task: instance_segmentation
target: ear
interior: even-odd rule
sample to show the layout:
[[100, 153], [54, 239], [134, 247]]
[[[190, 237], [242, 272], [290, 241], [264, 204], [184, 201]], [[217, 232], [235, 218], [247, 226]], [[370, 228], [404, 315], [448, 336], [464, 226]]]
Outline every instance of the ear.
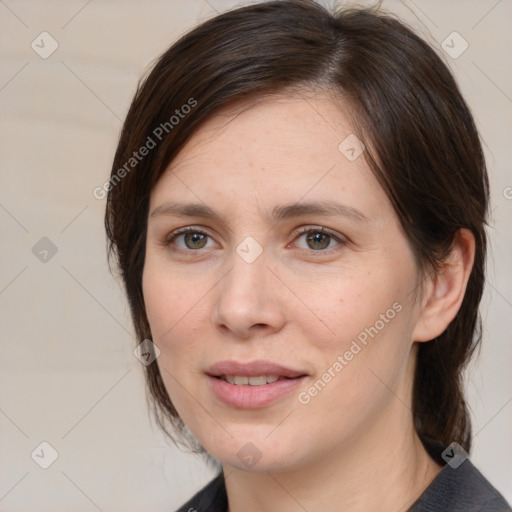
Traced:
[[418, 320], [413, 333], [413, 341], [429, 341], [441, 335], [458, 313], [464, 297], [468, 280], [474, 263], [475, 247], [475, 237], [469, 229], [460, 229], [455, 236], [450, 253], [446, 259], [441, 265], [436, 274], [429, 278], [424, 287], [425, 291]]

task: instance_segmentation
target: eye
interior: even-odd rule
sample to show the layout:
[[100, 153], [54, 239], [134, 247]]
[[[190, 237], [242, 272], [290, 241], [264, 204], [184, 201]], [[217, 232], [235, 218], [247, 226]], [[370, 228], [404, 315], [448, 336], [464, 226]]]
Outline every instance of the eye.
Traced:
[[[309, 251], [322, 252], [327, 252], [337, 245], [341, 246], [346, 244], [346, 240], [322, 227], [308, 226], [300, 229], [297, 233], [295, 240], [302, 238], [305, 235], [306, 246], [298, 247]], [[208, 247], [207, 243], [210, 236], [207, 232], [197, 227], [190, 226], [173, 231], [165, 239], [164, 246], [176, 245], [179, 250], [190, 252], [200, 250]], [[176, 242], [181, 239], [182, 245]]]
[[166, 246], [174, 244], [176, 240], [182, 238], [185, 247], [178, 245], [178, 248], [185, 251], [192, 251], [206, 248], [207, 240], [210, 236], [204, 231], [198, 228], [191, 226], [179, 229], [171, 233], [166, 237], [165, 242]]
[[336, 241], [338, 245], [344, 245], [346, 241], [333, 233], [321, 227], [313, 227], [309, 226], [301, 229], [297, 234], [296, 240], [304, 235], [307, 235], [305, 239], [307, 246], [301, 248], [312, 250], [318, 252], [329, 252], [323, 250], [333, 248], [331, 242]]

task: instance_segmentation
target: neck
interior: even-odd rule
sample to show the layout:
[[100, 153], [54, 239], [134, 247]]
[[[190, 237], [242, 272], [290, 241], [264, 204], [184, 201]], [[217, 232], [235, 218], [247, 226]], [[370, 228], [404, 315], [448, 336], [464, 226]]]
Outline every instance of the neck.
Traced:
[[357, 451], [350, 447], [341, 446], [328, 457], [323, 458], [321, 463], [291, 472], [274, 472], [252, 473], [232, 467], [224, 468], [229, 507], [228, 512], [269, 512], [287, 510], [321, 510], [327, 512], [343, 510], [347, 512], [380, 512], [389, 510], [395, 512], [405, 512], [420, 496], [440, 471], [441, 467], [430, 458], [418, 437], [412, 435], [406, 443], [404, 437], [401, 443], [390, 443], [378, 447], [378, 455], [372, 447], [379, 445], [368, 444], [362, 449]]

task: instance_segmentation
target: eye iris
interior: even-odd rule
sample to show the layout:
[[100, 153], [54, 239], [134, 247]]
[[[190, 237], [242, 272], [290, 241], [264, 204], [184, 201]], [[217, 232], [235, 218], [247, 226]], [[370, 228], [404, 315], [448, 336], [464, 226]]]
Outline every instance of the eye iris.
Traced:
[[[309, 234], [307, 237], [308, 245], [311, 241], [315, 244], [317, 243], [321, 243], [320, 247], [317, 246], [316, 249], [322, 249], [326, 248], [329, 244], [330, 235], [318, 232], [314, 232], [314, 234]], [[321, 242], [322, 238], [324, 243]]]
[[[185, 233], [184, 236], [185, 241], [185, 245], [189, 248], [191, 248], [195, 249], [204, 247], [206, 240], [206, 235], [199, 233]], [[192, 240], [193, 247], [190, 247], [188, 243], [187, 242], [189, 241]], [[195, 245], [196, 243], [200, 244], [199, 246]], [[205, 242], [202, 245], [201, 244], [201, 242]]]

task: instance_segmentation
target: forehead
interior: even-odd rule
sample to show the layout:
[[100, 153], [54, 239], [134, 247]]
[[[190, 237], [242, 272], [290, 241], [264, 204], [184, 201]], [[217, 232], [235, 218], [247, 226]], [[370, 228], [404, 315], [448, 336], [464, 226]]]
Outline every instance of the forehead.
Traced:
[[[194, 157], [200, 159], [204, 154], [205, 149], [219, 153], [216, 157], [221, 157], [226, 160], [232, 160], [243, 156], [257, 162], [262, 163], [266, 161], [270, 164], [278, 157], [285, 155], [296, 160], [304, 156], [322, 155], [326, 158], [338, 156], [340, 143], [353, 131], [342, 104], [335, 102], [334, 96], [327, 91], [306, 91], [287, 94], [273, 94], [248, 100], [239, 100], [221, 109], [208, 119], [193, 135], [172, 163], [170, 169], [186, 169], [188, 159]], [[225, 148], [237, 149], [236, 153], [222, 153]]]
[[[152, 192], [152, 206], [172, 195], [174, 199], [187, 198], [209, 202], [229, 198], [231, 203], [236, 204], [242, 201], [249, 205], [249, 198], [273, 207], [278, 197], [280, 203], [297, 201], [307, 194], [309, 200], [323, 200], [327, 193], [332, 198], [345, 198], [350, 206], [350, 196], [359, 191], [359, 195], [366, 196], [366, 203], [374, 202], [377, 207], [387, 199], [367, 165], [363, 154], [354, 159], [354, 151], [360, 152], [347, 112], [342, 102], [336, 101], [332, 94], [323, 91], [284, 95], [271, 95], [248, 101], [238, 101], [219, 111], [203, 123], [172, 161]], [[354, 150], [351, 154], [347, 152], [351, 145]]]

